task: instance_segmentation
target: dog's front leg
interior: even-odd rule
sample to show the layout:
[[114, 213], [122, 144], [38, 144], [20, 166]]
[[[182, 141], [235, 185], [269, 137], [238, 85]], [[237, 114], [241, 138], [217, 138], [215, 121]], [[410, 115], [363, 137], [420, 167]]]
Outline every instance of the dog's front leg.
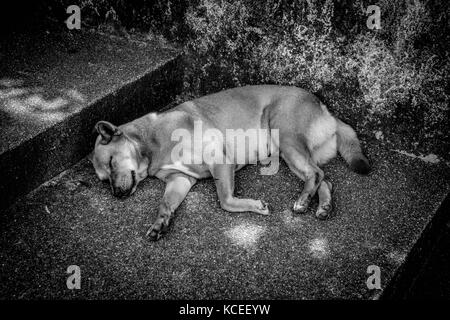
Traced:
[[269, 214], [268, 204], [260, 200], [244, 199], [237, 198], [233, 196], [234, 190], [234, 165], [214, 165], [211, 169], [212, 176], [215, 180], [218, 196], [222, 209], [232, 212], [242, 212], [249, 211], [265, 215]]
[[171, 216], [185, 198], [192, 186], [196, 183], [196, 179], [181, 173], [174, 173], [166, 178], [166, 186], [164, 194], [158, 210], [158, 215], [156, 220], [147, 233], [147, 235], [151, 240], [156, 241], [167, 231]]

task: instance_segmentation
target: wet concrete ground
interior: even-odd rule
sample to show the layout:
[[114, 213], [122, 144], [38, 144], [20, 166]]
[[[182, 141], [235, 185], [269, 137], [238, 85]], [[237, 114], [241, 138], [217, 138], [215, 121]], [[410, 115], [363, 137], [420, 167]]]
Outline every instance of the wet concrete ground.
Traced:
[[[432, 164], [385, 149], [375, 140], [366, 145], [367, 153], [373, 164], [373, 172], [368, 176], [361, 176], [351, 172], [339, 157], [325, 167], [326, 175], [334, 185], [335, 216], [329, 221], [317, 221], [312, 214], [318, 201], [313, 202], [311, 211], [304, 215], [294, 215], [290, 210], [302, 185], [283, 162], [276, 176], [261, 176], [257, 166], [248, 166], [237, 173], [236, 192], [238, 196], [262, 198], [270, 203], [273, 213], [267, 217], [249, 213], [231, 214], [220, 209], [212, 179], [201, 180], [191, 191], [177, 212], [168, 234], [157, 243], [146, 240], [145, 234], [155, 218], [158, 204], [164, 189], [163, 183], [155, 178], [145, 180], [133, 196], [125, 200], [114, 199], [107, 185], [97, 180], [91, 165], [86, 159], [42, 186], [1, 214], [0, 265], [0, 295], [3, 299], [70, 298], [223, 299], [325, 299], [330, 298], [369, 299], [378, 297], [382, 291], [367, 289], [367, 266], [375, 265], [381, 268], [381, 286], [385, 288], [408, 254], [450, 188], [448, 167], [444, 163]], [[78, 265], [81, 269], [81, 289], [70, 291], [66, 285], [68, 265]]]

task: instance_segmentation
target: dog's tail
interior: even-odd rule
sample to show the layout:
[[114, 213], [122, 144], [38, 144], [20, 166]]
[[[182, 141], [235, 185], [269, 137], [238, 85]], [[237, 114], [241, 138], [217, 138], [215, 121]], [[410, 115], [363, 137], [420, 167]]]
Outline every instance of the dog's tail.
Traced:
[[370, 169], [370, 165], [368, 159], [364, 155], [361, 150], [360, 143], [355, 132], [351, 127], [340, 120], [336, 118], [337, 122], [337, 142], [338, 150], [341, 155], [346, 161], [351, 169], [356, 172], [361, 174], [365, 174], [369, 173]]

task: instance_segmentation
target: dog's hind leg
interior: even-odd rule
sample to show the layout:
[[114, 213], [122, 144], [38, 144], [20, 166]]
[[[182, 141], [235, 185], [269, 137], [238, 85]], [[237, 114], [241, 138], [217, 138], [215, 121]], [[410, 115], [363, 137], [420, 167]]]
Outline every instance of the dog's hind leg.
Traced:
[[147, 236], [154, 241], [158, 240], [162, 234], [166, 232], [168, 228], [171, 216], [185, 198], [192, 186], [196, 183], [196, 179], [181, 173], [174, 173], [166, 178], [166, 188], [161, 202], [159, 207], [157, 219], [147, 233]]
[[231, 212], [242, 212], [249, 211], [264, 215], [268, 215], [269, 213], [268, 205], [264, 202], [260, 200], [244, 199], [237, 198], [233, 196], [234, 190], [234, 185], [235, 165], [226, 164], [216, 165], [211, 168], [211, 172], [216, 184], [217, 192], [221, 207], [225, 210]]
[[315, 194], [323, 179], [324, 175], [323, 171], [314, 163], [307, 148], [299, 143], [297, 142], [290, 144], [283, 144], [283, 148], [281, 151], [281, 155], [288, 165], [291, 170], [301, 179], [306, 182], [305, 183], [304, 187], [298, 199], [294, 204], [293, 211], [300, 213], [305, 213], [308, 207], [311, 199]]

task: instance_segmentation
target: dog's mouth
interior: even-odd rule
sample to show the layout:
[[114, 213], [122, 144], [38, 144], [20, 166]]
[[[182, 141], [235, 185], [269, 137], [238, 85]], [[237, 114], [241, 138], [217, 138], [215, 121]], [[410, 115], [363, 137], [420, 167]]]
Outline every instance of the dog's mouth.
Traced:
[[129, 196], [130, 196], [135, 192], [137, 188], [137, 184], [136, 173], [133, 169], [131, 172], [132, 180], [132, 185], [131, 187]]

